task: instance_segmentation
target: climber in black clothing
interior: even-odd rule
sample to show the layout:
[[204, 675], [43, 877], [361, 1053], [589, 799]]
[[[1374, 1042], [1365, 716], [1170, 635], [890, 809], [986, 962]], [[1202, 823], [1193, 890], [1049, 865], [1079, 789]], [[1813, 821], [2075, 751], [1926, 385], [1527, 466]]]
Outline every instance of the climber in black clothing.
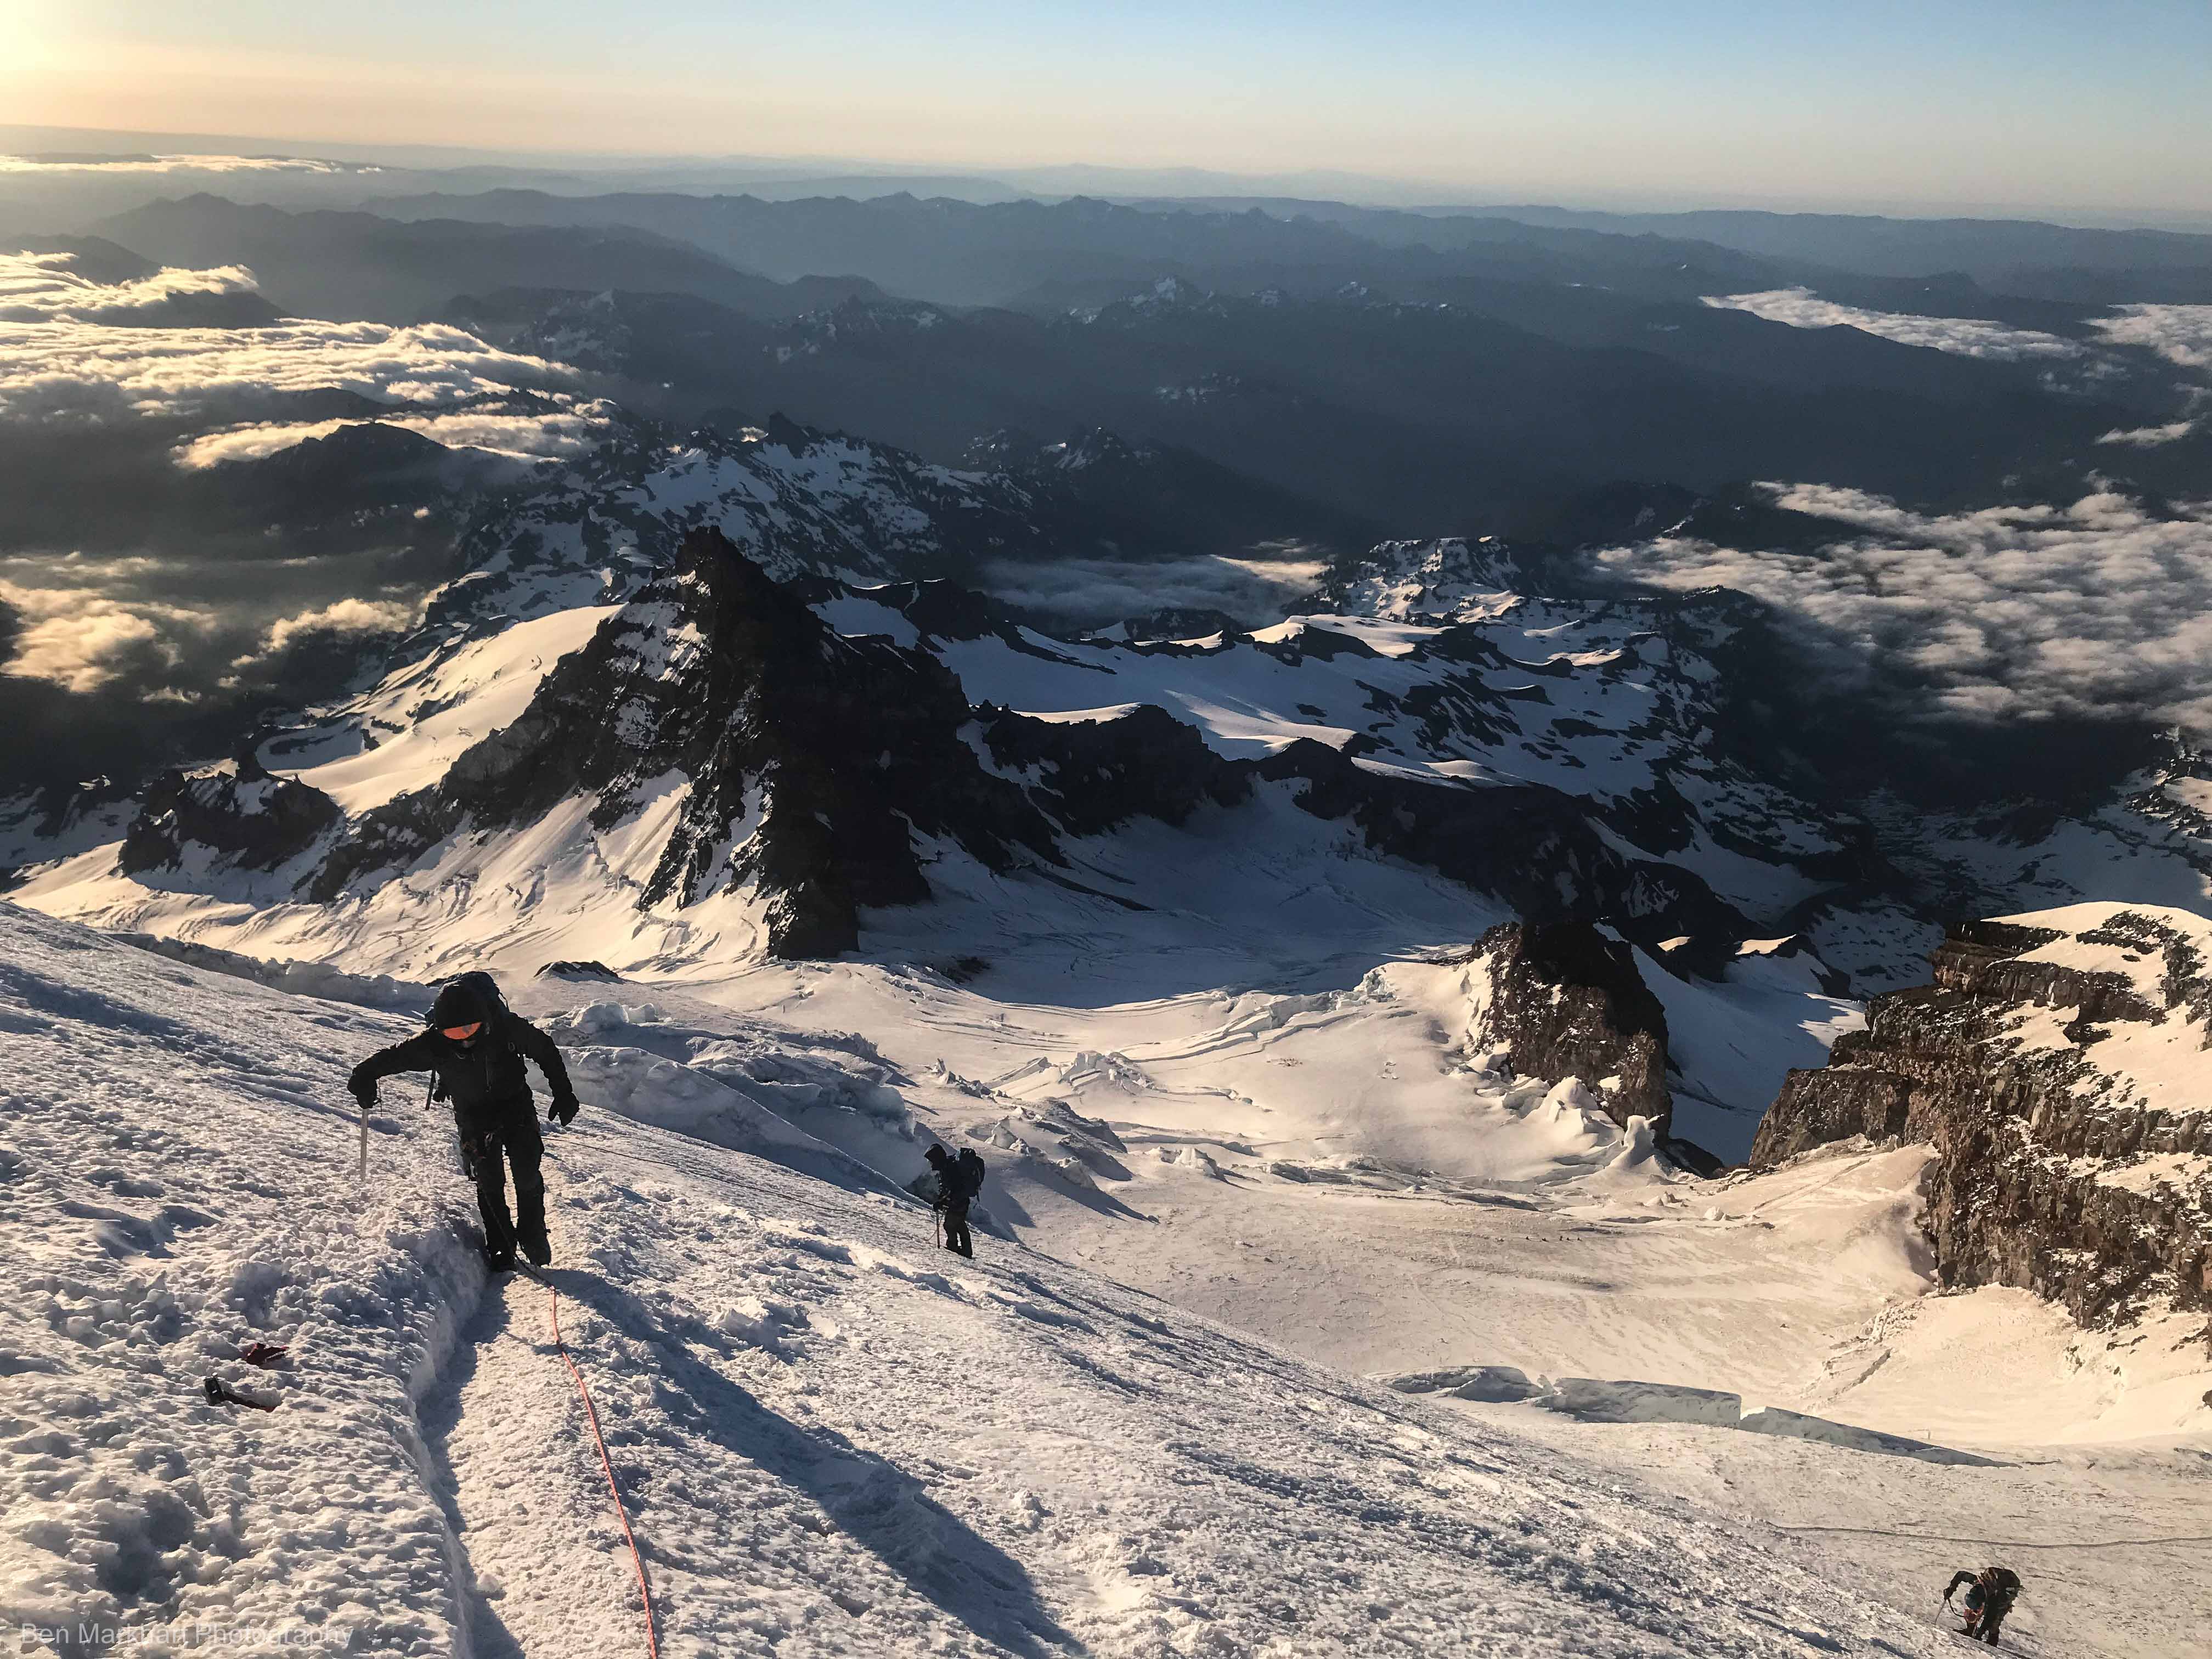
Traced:
[[932, 1145], [924, 1154], [938, 1180], [936, 1205], [944, 1216], [945, 1247], [971, 1259], [974, 1254], [969, 1220], [969, 1206], [981, 1188], [986, 1172], [982, 1159], [971, 1149], [963, 1149], [957, 1158], [949, 1155], [942, 1145]]
[[[507, 1009], [488, 975], [470, 974], [442, 988], [432, 1008], [427, 1031], [371, 1055], [352, 1073], [349, 1088], [365, 1107], [374, 1103], [379, 1079], [394, 1073], [430, 1071], [435, 1074], [437, 1095], [452, 1104], [465, 1164], [476, 1182], [488, 1263], [497, 1272], [513, 1267], [517, 1244], [534, 1267], [550, 1261], [540, 1166], [544, 1148], [525, 1067], [526, 1056], [538, 1065], [552, 1092], [548, 1121], [565, 1125], [576, 1116], [578, 1103], [560, 1051], [544, 1032]], [[514, 1168], [516, 1216], [509, 1221], [501, 1152]]]
[[1946, 1605], [1962, 1585], [1967, 1588], [1963, 1601], [1964, 1632], [1970, 1639], [1978, 1638], [1991, 1645], [1997, 1644], [2000, 1628], [2021, 1589], [2021, 1581], [2010, 1570], [1998, 1565], [1984, 1568], [1978, 1575], [1965, 1569], [1956, 1573], [1943, 1595]]

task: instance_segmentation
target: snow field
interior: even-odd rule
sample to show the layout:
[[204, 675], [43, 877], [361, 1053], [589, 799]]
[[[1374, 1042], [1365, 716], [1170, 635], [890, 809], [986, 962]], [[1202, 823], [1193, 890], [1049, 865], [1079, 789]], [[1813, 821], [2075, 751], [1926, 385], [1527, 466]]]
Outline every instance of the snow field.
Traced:
[[[1808, 1524], [1844, 1531], [1766, 1533], [1810, 1566], [1857, 1577], [1920, 1619], [1953, 1566], [2008, 1559], [2037, 1585], [2008, 1629], [2037, 1651], [2194, 1659], [2212, 1613], [2212, 1585], [2186, 1540], [2203, 1536], [2212, 1425], [2202, 1318], [2162, 1317], [2118, 1333], [2091, 1333], [2022, 1291], [1937, 1292], [1920, 1227], [1923, 1149], [1839, 1146], [1767, 1175], [1702, 1182], [1635, 1166], [1620, 1180], [1620, 1133], [1595, 1160], [1559, 1144], [1516, 1170], [1501, 1166], [1498, 1128], [1525, 1135], [1582, 1085], [1505, 1085], [1462, 1042], [1470, 993], [1449, 952], [1362, 972], [1354, 958], [1314, 963], [1287, 992], [1231, 989], [1096, 1005], [1070, 1001], [1042, 949], [960, 985], [854, 963], [767, 968], [687, 993], [788, 1024], [872, 1032], [918, 1117], [949, 1138], [979, 1136], [1024, 1240], [1341, 1370], [1391, 1376], [1418, 1370], [1517, 1375], [1521, 1401], [1538, 1378], [1583, 1378], [1589, 1402], [1636, 1396], [1655, 1407], [1642, 1423], [1516, 1404], [1444, 1402], [1768, 1528]], [[1749, 988], [1819, 1009], [1822, 994], [1788, 983], [1798, 964], [1762, 957], [1742, 965]], [[1463, 1143], [1443, 1170], [1382, 1154], [1418, 1152], [1431, 1100], [1439, 1135], [1455, 1123]], [[1051, 1178], [1042, 1159], [1086, 1148], [1092, 1192]], [[1726, 1425], [1680, 1421], [1695, 1389], [1729, 1402]], [[992, 1153], [1011, 1136], [1039, 1158]], [[2124, 1545], [2069, 1554], [2069, 1541]]]
[[[1943, 1638], [1672, 1502], [1650, 1500], [1591, 1467], [1310, 1363], [1037, 1253], [987, 1240], [977, 1264], [936, 1255], [920, 1208], [592, 1109], [550, 1144], [556, 1286], [654, 1582], [667, 1654], [1314, 1654], [1464, 1651], [1516, 1655], [1935, 1653]], [[399, 1022], [207, 974], [1, 906], [0, 1036], [9, 1086], [0, 1227], [23, 1273], [3, 1306], [9, 1371], [5, 1616], [55, 1628], [89, 1618], [161, 1651], [212, 1628], [243, 1652], [278, 1652], [288, 1638], [372, 1653], [578, 1654], [641, 1650], [642, 1620], [579, 1405], [546, 1341], [545, 1285], [512, 1277], [487, 1294], [457, 1224], [464, 1206], [441, 1122], [391, 1103], [373, 1139], [371, 1191], [355, 1190], [343, 1069]], [[196, 1391], [208, 1370], [278, 1403], [270, 1414], [210, 1407]], [[249, 1335], [291, 1346], [289, 1368], [262, 1375], [230, 1358]]]
[[[8, 1626], [160, 1636], [218, 1630], [241, 1633], [240, 1652], [276, 1652], [286, 1632], [365, 1652], [451, 1652], [454, 1638], [450, 1541], [428, 1486], [413, 1405], [443, 1365], [481, 1278], [466, 1246], [448, 1224], [453, 1184], [425, 1178], [444, 1157], [437, 1124], [404, 1106], [389, 1106], [371, 1139], [377, 1185], [366, 1199], [354, 1186], [355, 1121], [342, 1082], [353, 1057], [404, 1029], [388, 1018], [217, 977], [0, 905], [0, 1230], [13, 1272], [0, 1308], [1, 1488], [9, 1523], [0, 1538], [0, 1619]], [[208, 1405], [199, 1386], [210, 1373], [279, 1408], [271, 1413]], [[292, 1346], [292, 1366], [264, 1373], [236, 1363], [240, 1348], [256, 1339]]]

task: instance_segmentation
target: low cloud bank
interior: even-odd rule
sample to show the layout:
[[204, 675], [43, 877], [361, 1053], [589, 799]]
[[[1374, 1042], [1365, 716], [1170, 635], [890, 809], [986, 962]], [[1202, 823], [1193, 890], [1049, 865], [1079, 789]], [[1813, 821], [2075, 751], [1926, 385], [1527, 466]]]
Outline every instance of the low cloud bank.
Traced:
[[395, 406], [433, 408], [529, 389], [565, 390], [577, 377], [563, 365], [497, 350], [463, 330], [436, 325], [399, 327], [368, 322], [332, 323], [291, 319], [262, 329], [126, 329], [70, 319], [31, 323], [0, 321], [0, 418], [238, 417], [264, 410], [273, 396], [339, 389]]
[[[499, 349], [459, 327], [284, 319], [255, 327], [140, 326], [173, 311], [176, 301], [254, 293], [252, 272], [237, 265], [198, 270], [173, 268], [122, 283], [103, 282], [81, 269], [75, 253], [0, 254], [0, 420], [100, 423], [148, 418], [222, 428], [181, 445], [177, 459], [188, 467], [264, 455], [335, 429], [339, 422], [287, 420], [286, 401], [307, 394], [349, 394], [392, 410], [395, 420], [441, 442], [467, 444], [525, 457], [574, 454], [589, 447], [604, 421], [604, 408], [579, 399], [580, 373], [562, 362]], [[471, 412], [467, 407], [521, 393], [551, 398], [556, 413]]]
[[234, 666], [244, 666], [264, 657], [276, 654], [316, 635], [346, 637], [398, 633], [416, 620], [422, 609], [419, 604], [394, 599], [374, 601], [348, 598], [279, 619], [266, 630], [260, 652], [240, 659]]
[[2067, 506], [2001, 507], [1959, 514], [1922, 514], [1865, 492], [1815, 484], [1769, 485], [1778, 506], [1837, 521], [1836, 542], [1813, 554], [1739, 549], [1693, 539], [1663, 538], [1605, 550], [1592, 556], [1600, 568], [1631, 584], [1678, 591], [1724, 586], [1761, 599], [1794, 625], [1813, 684], [1886, 696], [1899, 719], [1954, 717], [1979, 721], [2142, 718], [2212, 731], [2212, 501], [2183, 505], [2163, 515], [2119, 493], [2092, 493]]
[[[450, 448], [469, 447], [526, 462], [566, 459], [586, 453], [605, 437], [613, 413], [612, 405], [592, 400], [552, 411], [517, 413], [475, 409], [445, 414], [379, 416], [374, 423], [408, 430]], [[322, 422], [256, 423], [205, 434], [178, 447], [174, 453], [178, 464], [190, 470], [202, 470], [222, 463], [258, 459], [363, 422], [333, 418]]]
[[132, 155], [99, 156], [0, 155], [0, 174], [15, 173], [41, 177], [99, 176], [205, 172], [257, 173], [276, 173], [331, 175], [383, 171], [377, 167], [301, 157], [276, 156], [246, 156], [216, 154]]
[[1216, 609], [1242, 621], [1264, 623], [1279, 618], [1286, 605], [1316, 588], [1327, 565], [1299, 547], [1286, 547], [1248, 557], [1210, 556], [1158, 562], [1073, 559], [1046, 566], [1001, 563], [986, 571], [985, 584], [994, 595], [1012, 605], [1046, 614], [1076, 626], [1096, 627], [1166, 609]]
[[2202, 370], [2212, 368], [2212, 305], [2131, 304], [2115, 307], [2117, 315], [2095, 319], [2093, 325], [2109, 344], [2147, 349], [2179, 366]]
[[2094, 441], [2100, 445], [2114, 445], [2145, 448], [2157, 447], [2179, 441], [2190, 435], [2195, 428], [2196, 422], [2183, 420], [2160, 425], [2107, 431]]
[[1826, 301], [1802, 287], [1722, 296], [1705, 296], [1701, 302], [1711, 308], [1742, 310], [1765, 319], [1808, 329], [1846, 325], [1902, 343], [1973, 357], [2008, 361], [2075, 359], [2088, 355], [2084, 345], [2056, 335], [1986, 320], [1879, 312]]
[[189, 636], [204, 634], [218, 619], [211, 611], [145, 598], [125, 599], [97, 587], [33, 587], [0, 580], [0, 599], [14, 614], [13, 655], [0, 669], [16, 677], [44, 680], [78, 694], [98, 690], [129, 672], [161, 673], [182, 661]]
[[[240, 689], [291, 651], [403, 631], [420, 616], [419, 586], [390, 580], [389, 557], [377, 555], [332, 561], [303, 559], [251, 566], [215, 567], [151, 556], [90, 560], [15, 556], [0, 558], [0, 612], [10, 620], [0, 647], [0, 675], [46, 683], [70, 692], [190, 705]], [[331, 584], [363, 583], [368, 592], [324, 598]]]
[[162, 312], [180, 299], [253, 293], [258, 288], [252, 272], [241, 265], [198, 270], [167, 267], [148, 276], [119, 283], [102, 283], [74, 269], [77, 256], [66, 252], [0, 254], [0, 324], [131, 324]]

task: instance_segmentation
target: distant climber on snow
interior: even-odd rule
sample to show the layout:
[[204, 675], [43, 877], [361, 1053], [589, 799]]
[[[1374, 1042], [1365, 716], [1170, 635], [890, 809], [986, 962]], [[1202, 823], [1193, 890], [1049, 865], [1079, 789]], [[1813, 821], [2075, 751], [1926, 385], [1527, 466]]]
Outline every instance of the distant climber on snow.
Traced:
[[[352, 1072], [349, 1087], [365, 1109], [374, 1103], [380, 1079], [399, 1073], [433, 1073], [434, 1097], [452, 1103], [465, 1166], [475, 1181], [483, 1227], [485, 1259], [495, 1272], [512, 1269], [518, 1244], [533, 1267], [550, 1261], [541, 1170], [544, 1144], [525, 1067], [525, 1057], [538, 1063], [551, 1091], [549, 1121], [566, 1125], [575, 1117], [579, 1105], [559, 1049], [543, 1031], [510, 1011], [489, 974], [474, 971], [442, 987], [429, 1013], [428, 1030], [371, 1055]], [[502, 1152], [514, 1169], [516, 1212], [510, 1221], [506, 1201]]]
[[1978, 1574], [1967, 1569], [1956, 1573], [1942, 1596], [1946, 1606], [1962, 1585], [1966, 1588], [1960, 1611], [1965, 1620], [1964, 1633], [1971, 1639], [1979, 1639], [1991, 1645], [1997, 1644], [2000, 1628], [2021, 1589], [2021, 1581], [2011, 1570], [2000, 1566], [1987, 1566]]
[[964, 1149], [955, 1158], [940, 1144], [930, 1146], [925, 1155], [937, 1179], [935, 1205], [944, 1217], [945, 1247], [971, 1259], [974, 1254], [969, 1220], [969, 1206], [981, 1190], [986, 1172], [983, 1161], [973, 1149]]

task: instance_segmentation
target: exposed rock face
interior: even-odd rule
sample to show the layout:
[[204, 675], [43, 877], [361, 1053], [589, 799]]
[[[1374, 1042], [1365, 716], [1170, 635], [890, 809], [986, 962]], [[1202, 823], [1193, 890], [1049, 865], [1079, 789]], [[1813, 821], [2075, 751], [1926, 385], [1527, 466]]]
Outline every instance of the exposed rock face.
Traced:
[[1297, 805], [1318, 817], [1352, 821], [1370, 848], [1425, 866], [1478, 891], [1492, 894], [1537, 923], [1601, 917], [1629, 937], [1649, 942], [1686, 933], [1707, 942], [1740, 938], [1744, 921], [1692, 873], [1670, 864], [1622, 856], [1594, 830], [1570, 796], [1544, 787], [1455, 789], [1359, 767], [1352, 755], [1301, 738], [1253, 765], [1259, 779], [1297, 783]]
[[1935, 983], [1875, 999], [1866, 1030], [1839, 1038], [1826, 1068], [1793, 1073], [1760, 1128], [1752, 1161], [1763, 1168], [1818, 1145], [1853, 1136], [1932, 1142], [1938, 1154], [1928, 1176], [1929, 1225], [1946, 1283], [2021, 1285], [2061, 1302], [2084, 1321], [2124, 1317], [2156, 1297], [2190, 1308], [2212, 1307], [2212, 923], [2182, 911], [2081, 904], [2025, 917], [1955, 926], [1933, 956]]
[[411, 860], [456, 832], [533, 822], [569, 797], [594, 797], [593, 827], [610, 830], [667, 791], [681, 794], [671, 830], [637, 902], [687, 903], [751, 882], [769, 899], [768, 943], [779, 955], [832, 955], [857, 943], [859, 907], [909, 903], [927, 896], [913, 832], [950, 838], [994, 869], [1009, 867], [1016, 848], [1053, 859], [1052, 829], [1015, 785], [987, 771], [959, 735], [970, 713], [957, 681], [932, 657], [873, 638], [844, 639], [714, 530], [685, 538], [678, 574], [648, 588], [546, 677], [522, 718], [464, 753], [438, 785], [368, 815], [318, 878], [312, 896], [327, 902], [362, 877]]
[[1476, 944], [1477, 959], [1488, 962], [1489, 994], [1470, 1032], [1471, 1047], [1507, 1049], [1515, 1073], [1549, 1080], [1576, 1075], [1592, 1085], [1609, 1116], [1624, 1126], [1632, 1115], [1649, 1118], [1655, 1133], [1664, 1138], [1671, 1127], [1671, 1097], [1667, 1084], [1667, 1034], [1663, 1007], [1644, 982], [1629, 947], [1584, 922], [1515, 923], [1492, 927]]
[[133, 876], [179, 868], [198, 848], [208, 860], [240, 869], [270, 872], [308, 851], [343, 816], [336, 802], [313, 787], [269, 775], [249, 753], [243, 760], [195, 772], [172, 771], [162, 775], [145, 793], [119, 851], [118, 868]]
[[1006, 710], [986, 717], [981, 738], [996, 764], [1008, 770], [1035, 769], [1030, 796], [1067, 832], [1084, 836], [1104, 831], [1139, 815], [1180, 825], [1202, 803], [1232, 805], [1249, 798], [1252, 788], [1247, 769], [1219, 757], [1192, 727], [1178, 722], [1156, 706], [1141, 705], [1111, 720], [1046, 721]]

